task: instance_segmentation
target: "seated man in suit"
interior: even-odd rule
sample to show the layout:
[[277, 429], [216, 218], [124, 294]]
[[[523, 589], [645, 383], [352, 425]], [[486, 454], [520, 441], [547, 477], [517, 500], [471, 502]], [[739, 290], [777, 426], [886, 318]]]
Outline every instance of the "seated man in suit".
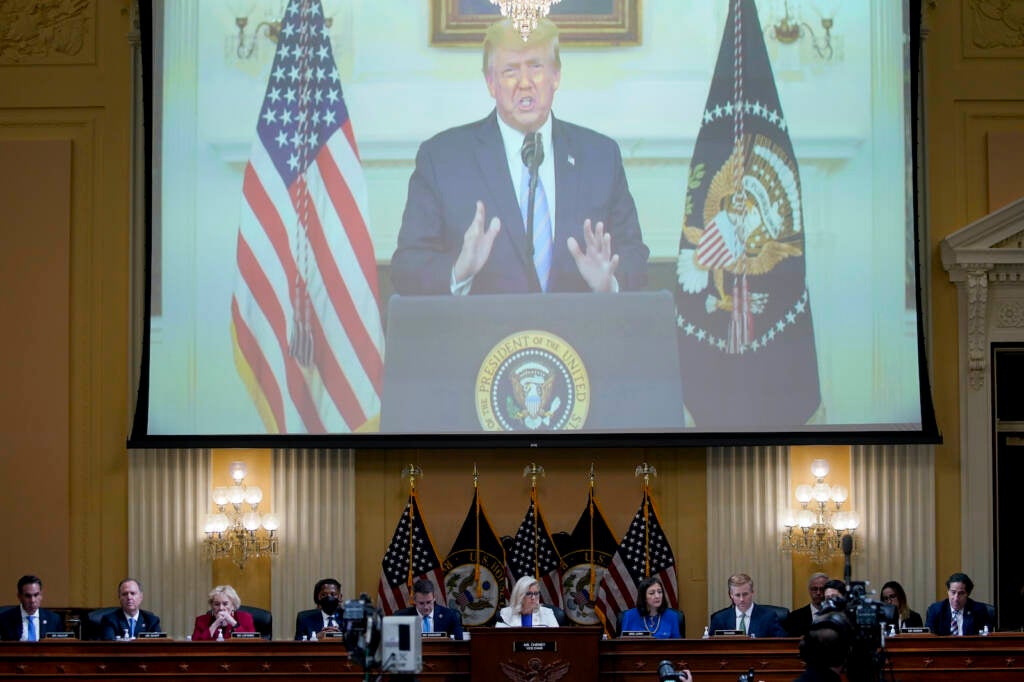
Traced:
[[142, 632], [161, 632], [159, 617], [151, 612], [141, 610], [141, 605], [143, 601], [143, 593], [141, 585], [138, 580], [131, 578], [126, 578], [118, 585], [118, 595], [121, 609], [105, 615], [101, 622], [102, 631], [101, 640], [115, 640], [119, 638], [135, 639]]
[[754, 587], [752, 578], [748, 574], [739, 573], [728, 578], [728, 591], [732, 606], [720, 610], [711, 615], [709, 631], [713, 636], [718, 630], [741, 630], [752, 637], [786, 637], [787, 633], [774, 612], [763, 607], [758, 607], [754, 602]]
[[809, 603], [792, 611], [782, 623], [790, 637], [801, 637], [809, 631], [815, 615], [820, 611], [824, 600], [825, 588], [828, 577], [825, 573], [818, 572], [811, 575], [808, 582]]
[[62, 618], [56, 613], [40, 608], [43, 598], [41, 578], [31, 575], [24, 575], [17, 583], [19, 606], [4, 613], [3, 619], [0, 623], [0, 640], [17, 641], [38, 641], [50, 632], [60, 632], [64, 630]]
[[340, 632], [342, 624], [342, 609], [341, 604], [342, 594], [340, 582], [333, 578], [320, 579], [315, 585], [313, 591], [314, 601], [320, 608], [298, 612], [296, 617], [295, 640], [309, 639], [313, 640], [323, 639], [325, 634], [331, 632]]
[[964, 573], [958, 572], [951, 575], [946, 582], [947, 592], [947, 599], [932, 604], [927, 611], [925, 625], [936, 635], [977, 635], [986, 626], [994, 629], [995, 623], [990, 620], [987, 607], [983, 604], [973, 601], [969, 596], [973, 590], [973, 581]]
[[422, 619], [422, 629], [424, 634], [435, 632], [443, 632], [458, 640], [463, 639], [463, 630], [461, 620], [461, 614], [457, 611], [446, 607], [436, 602], [435, 595], [435, 587], [433, 583], [424, 579], [419, 579], [413, 583], [413, 597], [414, 605], [398, 610], [394, 615], [416, 615]]

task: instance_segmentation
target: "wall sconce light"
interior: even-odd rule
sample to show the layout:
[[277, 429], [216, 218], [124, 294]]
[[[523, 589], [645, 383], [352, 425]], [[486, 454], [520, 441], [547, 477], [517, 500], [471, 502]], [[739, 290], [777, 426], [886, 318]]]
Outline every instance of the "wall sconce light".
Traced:
[[[227, 38], [228, 52], [232, 51], [239, 60], [247, 60], [259, 54], [259, 44], [265, 43], [276, 47], [283, 25], [281, 18], [284, 14], [286, 2], [268, 4], [279, 4], [281, 8], [265, 7], [262, 13], [265, 18], [261, 20], [255, 17], [256, 0], [245, 2], [234, 0], [228, 7], [228, 11], [233, 15], [236, 32], [232, 32]], [[336, 8], [332, 8], [327, 0], [323, 0], [322, 5], [325, 27], [331, 29]], [[255, 23], [255, 27], [250, 32], [249, 27]]]
[[248, 486], [243, 483], [248, 471], [245, 463], [237, 461], [230, 464], [229, 471], [234, 485], [215, 487], [210, 495], [218, 511], [208, 515], [204, 528], [205, 537], [203, 541], [204, 553], [209, 560], [229, 558], [243, 571], [248, 560], [262, 556], [277, 556], [279, 536], [275, 534], [281, 524], [278, 515], [271, 513], [261, 515], [258, 509], [263, 497], [263, 491], [257, 486]]
[[838, 0], [812, 0], [812, 4], [820, 18], [821, 28], [820, 39], [810, 24], [797, 18], [790, 10], [790, 0], [784, 0], [784, 15], [772, 27], [772, 35], [779, 42], [783, 44], [792, 44], [805, 35], [809, 36], [813, 48], [820, 58], [824, 60], [831, 60], [834, 55], [831, 32], [834, 25], [835, 14], [838, 10]]
[[831, 468], [825, 459], [815, 459], [811, 465], [811, 471], [815, 484], [802, 484], [795, 489], [795, 496], [800, 507], [799, 511], [790, 511], [785, 519], [780, 548], [785, 553], [794, 552], [808, 556], [813, 563], [821, 565], [832, 557], [842, 553], [842, 538], [845, 533], [852, 535], [861, 522], [857, 512], [841, 509], [849, 496], [848, 490], [842, 485], [829, 486], [824, 480]]

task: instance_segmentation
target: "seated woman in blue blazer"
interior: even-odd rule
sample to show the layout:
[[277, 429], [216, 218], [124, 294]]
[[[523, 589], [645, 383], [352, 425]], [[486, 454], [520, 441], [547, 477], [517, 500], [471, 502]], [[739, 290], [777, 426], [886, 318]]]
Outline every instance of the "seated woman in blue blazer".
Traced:
[[656, 577], [648, 577], [640, 582], [638, 589], [638, 600], [637, 607], [624, 612], [622, 622], [622, 632], [645, 632], [656, 638], [682, 638], [685, 630], [685, 621], [682, 612], [668, 608], [664, 587], [660, 579]]

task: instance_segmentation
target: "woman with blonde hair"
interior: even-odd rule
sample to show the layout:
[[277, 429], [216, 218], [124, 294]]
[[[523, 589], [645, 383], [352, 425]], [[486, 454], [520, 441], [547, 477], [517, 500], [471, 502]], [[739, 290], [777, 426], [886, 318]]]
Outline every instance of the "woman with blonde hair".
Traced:
[[229, 585], [218, 585], [208, 594], [209, 611], [196, 617], [192, 641], [205, 641], [227, 639], [235, 632], [257, 632], [251, 614], [239, 610], [241, 601], [236, 591]]
[[558, 627], [558, 623], [552, 610], [540, 604], [540, 594], [539, 583], [534, 576], [523, 576], [517, 581], [512, 590], [508, 606], [502, 607], [496, 627]]

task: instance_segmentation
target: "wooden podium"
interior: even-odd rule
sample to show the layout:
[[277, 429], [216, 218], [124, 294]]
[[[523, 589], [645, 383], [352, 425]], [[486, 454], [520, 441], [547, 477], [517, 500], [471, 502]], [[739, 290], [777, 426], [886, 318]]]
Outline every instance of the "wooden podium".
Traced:
[[562, 682], [594, 682], [598, 677], [598, 646], [601, 631], [594, 629], [561, 628], [481, 628], [472, 630], [470, 645], [470, 682], [492, 682], [506, 680], [510, 682], [544, 682], [558, 680]]

